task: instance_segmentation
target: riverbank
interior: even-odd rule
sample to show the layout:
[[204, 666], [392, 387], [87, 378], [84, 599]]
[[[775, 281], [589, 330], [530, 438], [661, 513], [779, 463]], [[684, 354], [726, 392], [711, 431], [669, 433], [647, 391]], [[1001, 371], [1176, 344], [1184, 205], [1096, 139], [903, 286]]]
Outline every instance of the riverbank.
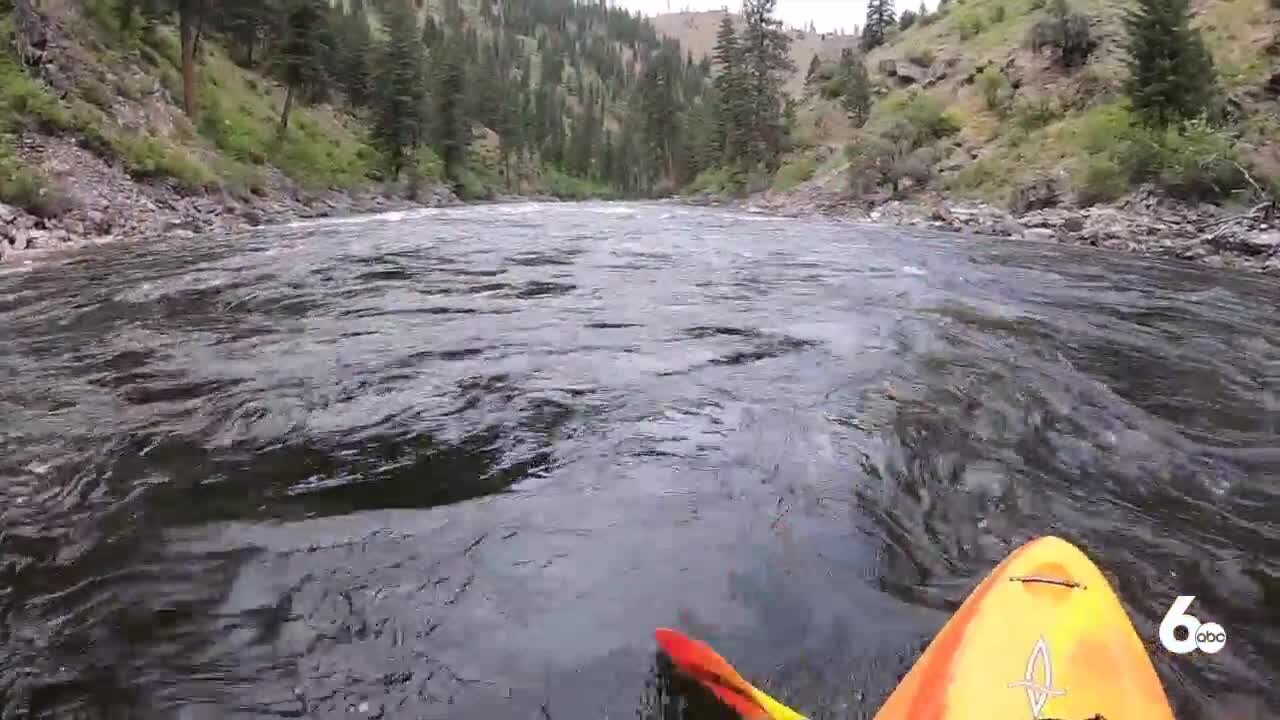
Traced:
[[40, 253], [119, 240], [164, 236], [170, 237], [235, 231], [311, 218], [331, 217], [457, 204], [461, 201], [444, 185], [431, 185], [410, 198], [392, 192], [327, 190], [306, 191], [276, 171], [256, 193], [239, 195], [224, 191], [194, 194], [181, 190], [176, 184], [162, 181], [140, 182], [130, 177], [125, 171], [64, 137], [32, 136], [19, 149], [24, 163], [37, 168], [55, 181], [56, 194], [46, 195], [47, 204], [35, 204], [36, 213], [0, 203], [0, 263]]
[[845, 191], [815, 183], [789, 193], [763, 192], [740, 199], [706, 196], [686, 199], [696, 205], [730, 205], [752, 211], [799, 217], [819, 215], [856, 221], [925, 228], [932, 230], [1093, 247], [1198, 263], [1212, 267], [1263, 273], [1280, 278], [1280, 210], [1275, 204], [1233, 209], [1207, 205], [1191, 206], [1165, 199], [1150, 191], [1141, 191], [1112, 204], [1076, 207], [1061, 202], [1049, 193], [1027, 197], [1024, 212], [1012, 212], [987, 203], [959, 200], [935, 193], [923, 194], [911, 198], [863, 202], [853, 200]]

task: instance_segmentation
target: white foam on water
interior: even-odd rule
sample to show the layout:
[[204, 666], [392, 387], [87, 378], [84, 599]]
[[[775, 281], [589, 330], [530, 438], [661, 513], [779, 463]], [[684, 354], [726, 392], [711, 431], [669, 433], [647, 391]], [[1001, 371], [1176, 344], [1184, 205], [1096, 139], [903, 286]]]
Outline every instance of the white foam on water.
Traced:
[[927, 275], [927, 271], [921, 268], [910, 265], [902, 267], [902, 272], [907, 275], [911, 275], [922, 276]]
[[289, 223], [282, 226], [288, 228], [361, 224], [373, 222], [395, 222], [440, 214], [443, 210], [440, 208], [423, 208], [415, 210], [400, 211], [335, 218], [319, 218], [302, 220]]

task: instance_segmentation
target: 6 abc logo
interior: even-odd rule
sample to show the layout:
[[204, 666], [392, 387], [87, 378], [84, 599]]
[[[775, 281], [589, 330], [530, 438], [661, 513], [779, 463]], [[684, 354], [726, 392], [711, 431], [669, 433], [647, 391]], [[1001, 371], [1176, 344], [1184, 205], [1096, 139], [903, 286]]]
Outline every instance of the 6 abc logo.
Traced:
[[[1225, 647], [1226, 635], [1225, 630], [1218, 624], [1214, 622], [1201, 623], [1197, 618], [1186, 613], [1196, 596], [1178, 596], [1164, 617], [1159, 627], [1159, 640], [1166, 650], [1179, 655], [1190, 653], [1196, 650], [1211, 654], [1217, 653]], [[1179, 628], [1185, 628], [1186, 636], [1180, 639], [1174, 632]]]

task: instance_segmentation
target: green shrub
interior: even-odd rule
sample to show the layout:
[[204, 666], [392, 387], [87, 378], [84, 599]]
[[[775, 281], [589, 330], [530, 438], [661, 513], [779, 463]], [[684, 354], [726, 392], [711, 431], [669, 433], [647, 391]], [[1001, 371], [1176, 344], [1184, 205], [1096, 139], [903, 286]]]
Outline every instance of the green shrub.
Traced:
[[201, 191], [215, 187], [218, 179], [210, 169], [183, 149], [152, 136], [140, 138], [128, 138], [119, 140], [116, 145], [125, 162], [127, 172], [134, 178], [141, 179], [167, 177], [176, 181], [181, 188], [190, 191]]
[[950, 183], [951, 189], [962, 190], [974, 190], [985, 187], [1001, 185], [1008, 176], [1008, 168], [989, 158], [981, 158], [967, 165], [954, 176]]
[[898, 184], [901, 178], [896, 171], [899, 163], [910, 151], [908, 144], [893, 141], [883, 136], [865, 131], [860, 133], [845, 148], [845, 156], [849, 163], [848, 168], [850, 188], [855, 194], [863, 194], [884, 184], [889, 184], [894, 192], [898, 192]]
[[947, 113], [942, 103], [927, 93], [914, 93], [902, 107], [901, 117], [912, 129], [912, 145], [918, 147], [927, 143], [950, 136], [960, 130], [960, 124], [951, 114]]
[[993, 111], [999, 111], [1004, 109], [1009, 101], [1012, 90], [1009, 80], [999, 68], [992, 64], [987, 66], [976, 78], [976, 83], [982, 95], [986, 109]]
[[1015, 104], [1012, 113], [1012, 121], [1015, 128], [1025, 133], [1029, 133], [1046, 126], [1061, 118], [1062, 114], [1050, 98], [1041, 97], [1037, 98], [1025, 98]]
[[822, 81], [819, 87], [820, 94], [824, 99], [833, 100], [842, 97], [845, 90], [845, 78], [839, 75]]
[[180, 102], [183, 95], [183, 83], [181, 74], [175, 69], [169, 66], [164, 66], [159, 70], [160, 80], [162, 85], [166, 90], [175, 102]]
[[930, 68], [936, 60], [936, 56], [933, 50], [928, 48], [920, 48], [909, 51], [905, 58], [912, 64], [922, 68]]
[[199, 116], [198, 127], [200, 134], [211, 140], [220, 151], [238, 161], [259, 165], [266, 163], [274, 139], [264, 123], [253, 116], [251, 112], [227, 112], [219, 95], [215, 93], [206, 93]]
[[1189, 200], [1215, 200], [1223, 198], [1246, 187], [1247, 181], [1241, 168], [1236, 138], [1199, 119], [1164, 129], [1155, 129], [1141, 125], [1127, 106], [1117, 104], [1095, 108], [1083, 117], [1076, 131], [1075, 141], [1085, 156], [1077, 174], [1077, 182], [1085, 187], [1086, 195], [1108, 195], [1090, 191], [1092, 187], [1112, 189], [1115, 183], [1110, 166], [1115, 166], [1127, 185], [1151, 181], [1169, 195]]
[[901, 13], [898, 19], [898, 25], [901, 30], [906, 30], [918, 21], [919, 15], [914, 11], [910, 9], [904, 9]]
[[264, 194], [268, 187], [264, 173], [254, 166], [223, 158], [217, 165], [217, 175], [222, 178], [223, 186], [235, 196], [242, 200], [249, 200], [253, 197]]
[[72, 125], [70, 114], [44, 83], [33, 78], [20, 66], [6, 55], [0, 57], [0, 128], [11, 128], [17, 125], [33, 122], [47, 131], [55, 132], [71, 129]]
[[780, 167], [773, 180], [772, 189], [779, 192], [785, 192], [793, 189], [813, 176], [817, 167], [816, 161], [809, 157], [802, 157], [788, 161]]
[[1247, 181], [1238, 159], [1234, 139], [1199, 120], [1185, 122], [1181, 128], [1173, 127], [1156, 136], [1156, 147], [1154, 153], [1158, 163], [1154, 169], [1154, 181], [1170, 195], [1190, 200], [1206, 200], [1222, 198], [1246, 187]]
[[84, 78], [79, 86], [80, 93], [85, 100], [104, 110], [110, 110], [114, 104], [115, 96], [111, 88], [93, 78]]
[[1079, 202], [1086, 205], [1113, 200], [1124, 194], [1128, 188], [1130, 180], [1124, 169], [1112, 158], [1101, 155], [1091, 155], [1079, 161], [1073, 172], [1073, 182]]
[[742, 186], [744, 180], [729, 168], [717, 167], [702, 171], [684, 190], [685, 194], [694, 195], [708, 193], [717, 194], [738, 192]]
[[956, 27], [961, 41], [966, 41], [982, 33], [987, 28], [982, 18], [976, 14], [969, 13], [957, 16]]
[[544, 169], [543, 178], [548, 194], [558, 198], [572, 200], [607, 199], [614, 197], [614, 192], [606, 185], [591, 180], [568, 175], [554, 168], [548, 167]]
[[1004, 21], [1007, 15], [1006, 9], [1004, 5], [997, 5], [991, 10], [990, 17], [990, 21], [991, 25], [996, 25]]
[[0, 135], [0, 201], [23, 209], [32, 214], [44, 218], [52, 218], [60, 216], [72, 209], [74, 204], [70, 197], [58, 187], [51, 184], [48, 179], [35, 168], [26, 167], [15, 157], [7, 139]]
[[1038, 53], [1045, 49], [1049, 49], [1056, 64], [1065, 69], [1078, 67], [1084, 64], [1096, 46], [1096, 42], [1091, 37], [1089, 17], [1080, 13], [1073, 12], [1065, 0], [1051, 0], [1046, 16], [1035, 22], [1028, 31], [1028, 44], [1033, 52]]

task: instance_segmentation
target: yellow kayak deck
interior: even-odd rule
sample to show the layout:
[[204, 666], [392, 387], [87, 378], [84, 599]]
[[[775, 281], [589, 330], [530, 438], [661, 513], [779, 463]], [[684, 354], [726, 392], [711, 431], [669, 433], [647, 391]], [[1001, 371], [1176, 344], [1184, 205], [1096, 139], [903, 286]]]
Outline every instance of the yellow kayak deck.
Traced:
[[1061, 538], [1043, 537], [1016, 549], [977, 587], [945, 625], [875, 717], [884, 720], [1173, 720], [1169, 703], [1146, 650], [1112, 588], [1097, 567], [1077, 548]]

